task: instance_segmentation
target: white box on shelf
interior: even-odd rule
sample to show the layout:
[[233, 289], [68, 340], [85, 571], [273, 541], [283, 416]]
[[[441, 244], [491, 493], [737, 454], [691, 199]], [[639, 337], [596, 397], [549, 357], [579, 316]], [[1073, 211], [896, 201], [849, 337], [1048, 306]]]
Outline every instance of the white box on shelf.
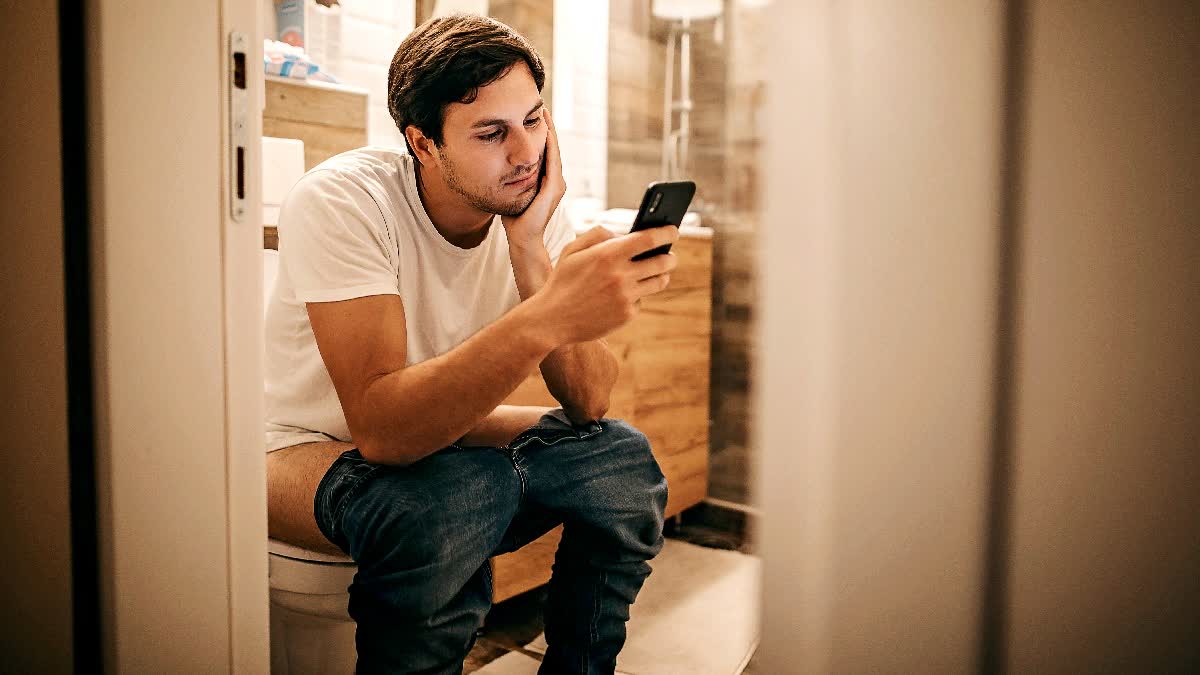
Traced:
[[276, 226], [281, 205], [288, 192], [304, 173], [304, 146], [303, 141], [296, 139], [262, 137], [262, 178], [263, 226]]

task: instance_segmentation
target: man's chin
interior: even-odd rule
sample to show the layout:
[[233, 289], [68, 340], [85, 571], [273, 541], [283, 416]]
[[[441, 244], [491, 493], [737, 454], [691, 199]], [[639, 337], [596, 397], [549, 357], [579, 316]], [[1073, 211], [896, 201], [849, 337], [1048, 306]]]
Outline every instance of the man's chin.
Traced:
[[518, 201], [514, 203], [506, 205], [502, 208], [495, 211], [498, 215], [505, 217], [518, 217], [526, 211], [536, 195], [536, 193], [526, 198], [522, 198]]

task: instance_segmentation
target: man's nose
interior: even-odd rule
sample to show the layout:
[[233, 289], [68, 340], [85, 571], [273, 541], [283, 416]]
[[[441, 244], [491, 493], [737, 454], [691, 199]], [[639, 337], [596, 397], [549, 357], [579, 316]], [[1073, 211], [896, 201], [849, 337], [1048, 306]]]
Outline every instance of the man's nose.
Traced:
[[520, 133], [510, 134], [509, 159], [511, 164], [518, 166], [536, 165], [539, 159], [542, 148], [538, 143], [538, 134], [528, 132], [528, 130], [522, 129]]

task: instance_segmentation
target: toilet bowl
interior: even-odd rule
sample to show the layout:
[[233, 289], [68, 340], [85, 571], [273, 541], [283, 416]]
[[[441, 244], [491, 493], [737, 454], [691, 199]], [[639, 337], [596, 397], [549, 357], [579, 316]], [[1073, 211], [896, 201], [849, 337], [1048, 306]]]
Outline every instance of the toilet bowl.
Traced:
[[271, 673], [277, 675], [351, 674], [355, 671], [356, 655], [354, 638], [356, 625], [347, 612], [349, 586], [357, 568], [351, 559], [342, 555], [332, 555], [305, 549], [274, 539], [269, 539], [269, 574]]

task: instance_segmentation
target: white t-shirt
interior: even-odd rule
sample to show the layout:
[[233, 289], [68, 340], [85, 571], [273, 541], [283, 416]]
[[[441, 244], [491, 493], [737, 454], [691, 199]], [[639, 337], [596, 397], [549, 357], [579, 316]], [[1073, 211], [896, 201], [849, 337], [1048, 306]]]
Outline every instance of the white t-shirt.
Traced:
[[[286, 196], [279, 217], [279, 273], [266, 310], [265, 400], [267, 452], [304, 442], [351, 439], [344, 413], [315, 341], [305, 303], [337, 301], [380, 294], [399, 294], [404, 304], [407, 333], [407, 365], [413, 365], [449, 351], [521, 302], [512, 271], [505, 229], [497, 215], [481, 245], [471, 249], [457, 248], [438, 233], [425, 211], [418, 193], [413, 160], [403, 149], [367, 147], [337, 155], [307, 172]], [[575, 233], [556, 211], [546, 229], [544, 240], [553, 263]]]

